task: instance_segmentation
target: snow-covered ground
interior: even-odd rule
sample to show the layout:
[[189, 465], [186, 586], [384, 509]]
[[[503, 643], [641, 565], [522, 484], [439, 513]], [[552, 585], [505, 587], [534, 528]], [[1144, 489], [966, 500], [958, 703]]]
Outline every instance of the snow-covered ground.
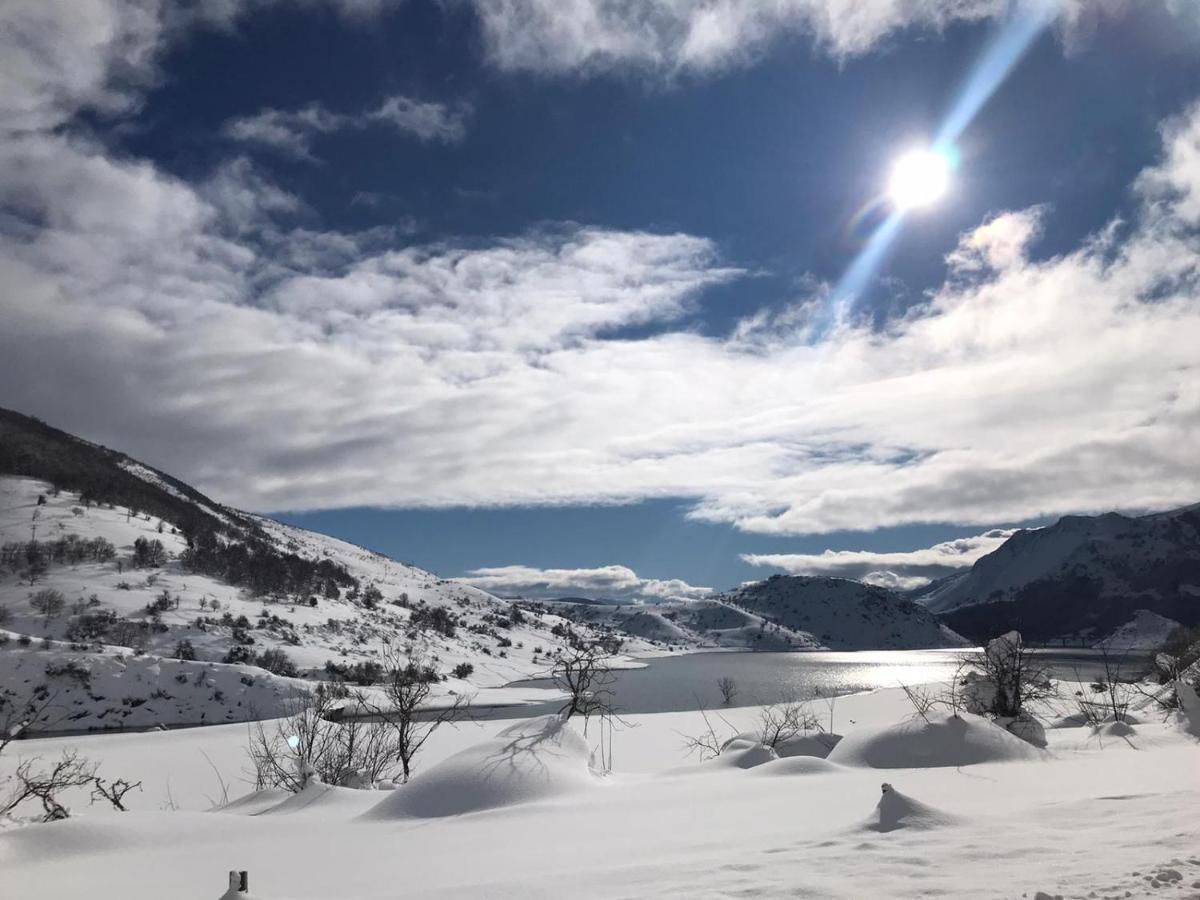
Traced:
[[[698, 713], [639, 715], [612, 736], [613, 773], [600, 776], [588, 768], [601, 735], [594, 721], [586, 735], [548, 719], [464, 724], [435, 731], [410, 785], [385, 792], [312, 786], [300, 795], [260, 794], [210, 813], [222, 796], [216, 771], [230, 784], [230, 800], [243, 792], [245, 726], [221, 726], [189, 731], [44, 739], [13, 745], [23, 754], [55, 755], [64, 746], [78, 747], [112, 776], [141, 778], [144, 790], [127, 798], [132, 812], [116, 813], [78, 803], [69, 821], [9, 829], [0, 835], [5, 896], [28, 898], [108, 898], [219, 897], [233, 868], [250, 871], [251, 897], [301, 900], [397, 897], [981, 897], [1200, 897], [1200, 744], [1175, 722], [1144, 713], [1132, 728], [1050, 727], [1046, 751], [1031, 747], [981, 718], [916, 720], [901, 690], [885, 690], [841, 699], [819, 712], [844, 738], [827, 757], [686, 760], [681, 736], [702, 730]], [[721, 735], [753, 729], [758, 709], [739, 707], [712, 719]]]

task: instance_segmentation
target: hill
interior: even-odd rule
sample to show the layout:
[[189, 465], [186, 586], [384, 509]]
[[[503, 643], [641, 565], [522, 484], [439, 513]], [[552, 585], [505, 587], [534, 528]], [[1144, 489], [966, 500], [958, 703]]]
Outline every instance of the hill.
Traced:
[[941, 614], [952, 627], [970, 637], [981, 638], [1015, 628], [1035, 641], [1062, 638], [1100, 639], [1134, 620], [1141, 610], [1190, 626], [1200, 622], [1200, 506], [1193, 506], [1135, 518], [1114, 513], [1097, 516], [1067, 516], [1047, 528], [1018, 531], [996, 550], [978, 560], [967, 572], [939, 581], [917, 599], [932, 611]]

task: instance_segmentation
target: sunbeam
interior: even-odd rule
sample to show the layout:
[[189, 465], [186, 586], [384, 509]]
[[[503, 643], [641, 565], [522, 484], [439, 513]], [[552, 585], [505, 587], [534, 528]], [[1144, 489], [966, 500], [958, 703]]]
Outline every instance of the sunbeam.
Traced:
[[957, 141], [1040, 35], [1053, 21], [1061, 8], [1061, 0], [1021, 0], [1015, 4], [1009, 17], [999, 28], [973, 69], [930, 146], [909, 151], [895, 163], [886, 194], [891, 210], [847, 269], [830, 295], [829, 312], [818, 330], [818, 338], [843, 321], [884, 263], [908, 212], [933, 203], [947, 191], [951, 174], [958, 164]]

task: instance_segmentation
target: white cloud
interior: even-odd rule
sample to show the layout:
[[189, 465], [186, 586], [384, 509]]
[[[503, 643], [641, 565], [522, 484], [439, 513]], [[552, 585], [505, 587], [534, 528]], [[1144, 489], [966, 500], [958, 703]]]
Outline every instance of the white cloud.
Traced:
[[972, 565], [980, 558], [995, 550], [1013, 534], [1013, 530], [993, 529], [979, 535], [957, 539], [910, 551], [888, 552], [853, 550], [826, 550], [819, 554], [742, 554], [742, 559], [753, 565], [779, 568], [791, 574], [850, 578], [902, 590], [923, 586], [931, 580]]
[[[1057, 15], [1060, 30], [1070, 38], [1095, 28], [1098, 19], [1146, 14], [1145, 4], [1134, 0], [989, 0], [713, 0], [657, 0], [649, 3], [636, 0], [474, 0], [489, 58], [498, 68], [553, 73], [629, 69], [641, 69], [666, 74], [720, 70], [753, 62], [777, 40], [790, 36], [811, 40], [818, 50], [840, 60], [867, 53], [904, 29], [939, 31], [954, 23], [1000, 18], [1019, 5], [1049, 7]], [[1185, 23], [1197, 21], [1196, 9], [1185, 0], [1162, 0], [1161, 4]]]
[[[172, 471], [227, 501], [258, 510], [342, 506], [612, 502], [651, 497], [697, 497], [693, 515], [768, 533], [815, 533], [920, 522], [995, 523], [1075, 511], [1172, 506], [1200, 497], [1193, 449], [1200, 438], [1200, 280], [1198, 105], [1164, 128], [1164, 156], [1136, 184], [1143, 208], [1068, 254], [1034, 261], [1028, 250], [1046, 209], [1003, 213], [962, 238], [951, 279], [883, 332], [849, 323], [819, 342], [810, 339], [811, 306], [824, 298], [818, 286], [798, 308], [756, 317], [722, 337], [673, 327], [676, 318], [708, 287], [741, 275], [703, 236], [607, 230], [571, 224], [488, 240], [409, 247], [386, 230], [352, 234], [321, 231], [295, 199], [240, 160], [193, 185], [57, 127], [75, 108], [136, 103], [129, 80], [115, 72], [116, 45], [68, 22], [50, 36], [95, 49], [95, 64], [81, 75], [42, 71], [67, 51], [0, 62], [6, 101], [23, 124], [0, 142], [0, 400]], [[29, 22], [37, 7], [4, 5], [0, 20]], [[644, 338], [611, 337], [633, 323], [655, 325]], [[153, 40], [131, 58], [153, 60]]]
[[593, 568], [545, 569], [516, 565], [473, 570], [457, 580], [492, 592], [542, 598], [577, 596], [602, 599], [662, 601], [694, 599], [712, 593], [710, 588], [693, 586], [679, 579], [662, 580], [641, 578], [630, 568], [618, 564]]
[[376, 125], [386, 126], [424, 141], [453, 143], [463, 139], [472, 110], [466, 103], [453, 106], [396, 95], [387, 98], [375, 108], [355, 114], [333, 112], [318, 104], [311, 104], [297, 111], [266, 109], [253, 115], [232, 119], [223, 126], [222, 133], [232, 141], [270, 146], [299, 158], [312, 159], [311, 145], [315, 136], [345, 130], [357, 130]]
[[[808, 340], [804, 315], [766, 317], [726, 338], [670, 329], [669, 324], [705, 287], [739, 277], [709, 242], [695, 236], [608, 231], [571, 225], [489, 242], [396, 248], [385, 233], [350, 235], [238, 224], [238, 210], [288, 202], [274, 187], [245, 173], [226, 191], [191, 187], [140, 162], [109, 159], [96, 145], [45, 134], [8, 142], [0, 151], [0, 203], [27, 225], [1, 242], [0, 400], [154, 462], [233, 502], [260, 509], [343, 506], [607, 502], [666, 496], [697, 497], [696, 516], [770, 533], [825, 532], [931, 520], [989, 524], [1071, 511], [1170, 506], [1200, 495], [1192, 453], [1200, 423], [1198, 240], [1182, 192], [1152, 193], [1140, 217], [1063, 256], [1034, 263], [1020, 250], [1039, 213], [1004, 214], [965, 237], [954, 259], [987, 259], [932, 293], [925, 304], [883, 333], [848, 325], [818, 344]], [[1167, 152], [1154, 174], [1155, 184], [1192, 185], [1190, 156]], [[606, 331], [645, 321], [661, 325], [650, 338], [605, 339]]]

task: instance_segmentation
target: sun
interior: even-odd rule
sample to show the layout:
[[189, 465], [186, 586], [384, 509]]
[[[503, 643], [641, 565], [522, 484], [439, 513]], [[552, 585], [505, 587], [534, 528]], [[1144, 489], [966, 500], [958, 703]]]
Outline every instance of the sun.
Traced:
[[903, 211], [930, 206], [939, 200], [949, 189], [952, 164], [948, 154], [930, 149], [916, 149], [907, 152], [898, 158], [893, 167], [888, 188], [889, 197], [898, 209]]

